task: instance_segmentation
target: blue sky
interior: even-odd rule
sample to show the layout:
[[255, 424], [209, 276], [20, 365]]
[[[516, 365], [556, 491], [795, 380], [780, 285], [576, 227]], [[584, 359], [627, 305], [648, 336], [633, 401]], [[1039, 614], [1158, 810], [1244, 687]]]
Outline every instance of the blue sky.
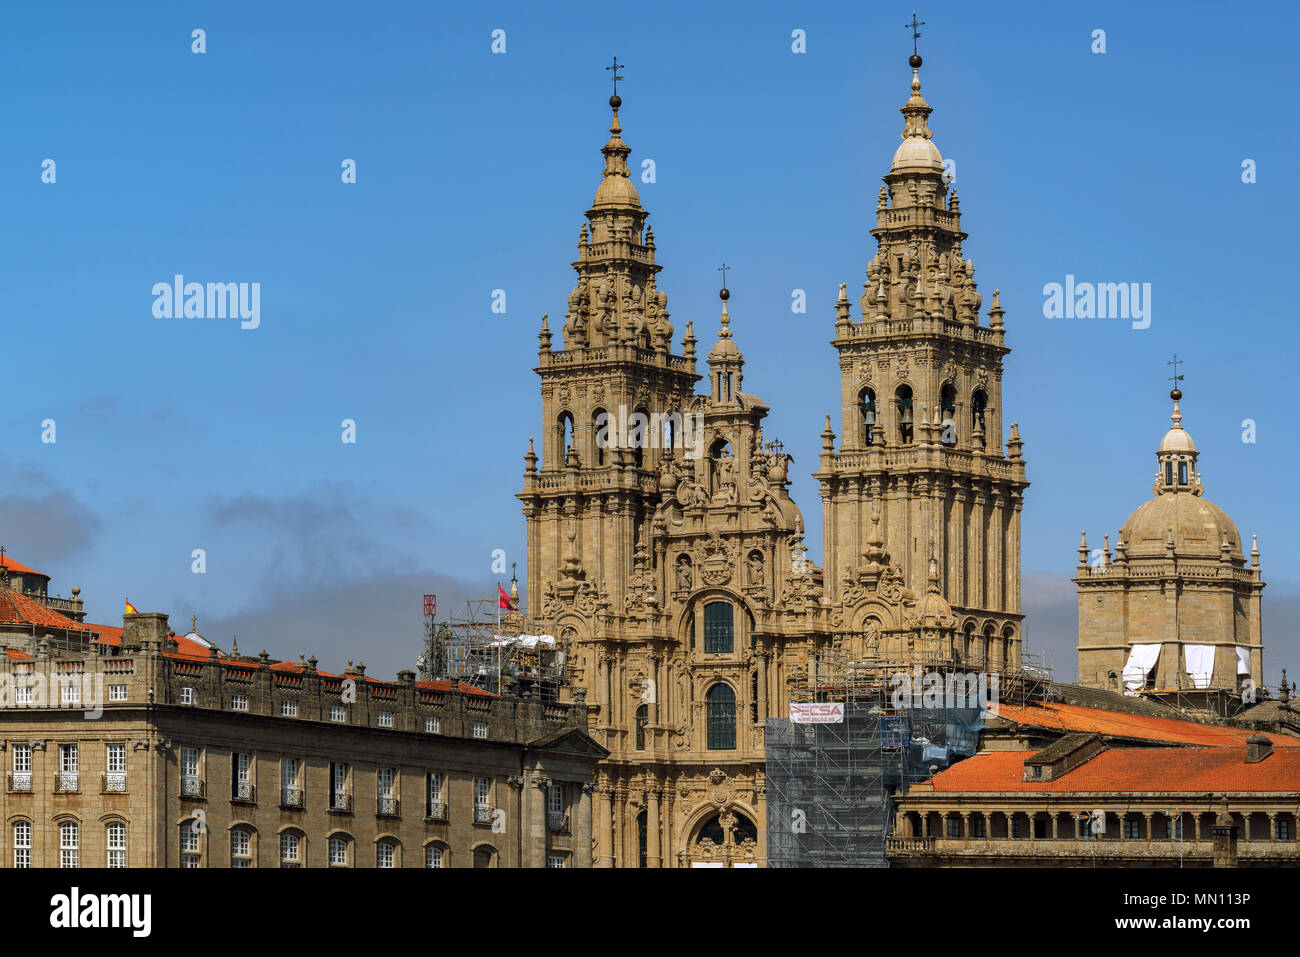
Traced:
[[[123, 595], [180, 623], [194, 613], [211, 638], [284, 657], [316, 653], [328, 669], [355, 655], [389, 675], [419, 652], [421, 591], [453, 597], [492, 593], [491, 550], [522, 562], [521, 457], [540, 425], [535, 336], [541, 314], [563, 315], [579, 226], [599, 180], [611, 55], [626, 63], [622, 119], [634, 166], [653, 157], [658, 181], [638, 186], [654, 228], [674, 325], [708, 341], [716, 332], [718, 263], [730, 263], [732, 328], [746, 356], [746, 387], [773, 406], [765, 431], [795, 455], [793, 493], [808, 517], [810, 555], [819, 556], [815, 464], [823, 418], [838, 401], [832, 306], [840, 281], [858, 290], [875, 244], [867, 233], [907, 99], [910, 7], [854, 4], [187, 4], [15, 7], [0, 43], [0, 87], [6, 91], [0, 224], [3, 408], [0, 412], [0, 544], [53, 576], [55, 591], [81, 585], [94, 621], [117, 622]], [[1030, 641], [1051, 651], [1061, 678], [1074, 677], [1072, 568], [1081, 527], [1098, 541], [1150, 495], [1155, 448], [1168, 422], [1169, 354], [1185, 359], [1185, 424], [1199, 445], [1207, 492], [1263, 550], [1267, 680], [1298, 650], [1291, 622], [1300, 610], [1300, 525], [1293, 505], [1295, 304], [1289, 285], [1298, 252], [1291, 218], [1297, 142], [1290, 46], [1300, 18], [1292, 5], [1163, 7], [933, 4], [922, 10], [923, 81], [937, 146], [956, 165], [967, 243], [986, 302], [1000, 288], [1011, 348], [1004, 381], [1004, 420], [1020, 422], [1030, 478], [1022, 541]], [[154, 318], [151, 286], [180, 272], [192, 280], [261, 282], [261, 325]], [[1043, 318], [1043, 286], [1068, 275], [1091, 281], [1152, 283], [1152, 324]], [[207, 550], [207, 574], [191, 574], [192, 549]], [[340, 442], [342, 419], [357, 421], [356, 445]], [[807, 290], [807, 314], [790, 312], [794, 288]], [[342, 160], [356, 160], [357, 183], [340, 183]], [[206, 30], [206, 54], [190, 52], [194, 28]], [[506, 30], [506, 53], [491, 53], [491, 31]], [[806, 31], [807, 53], [791, 53], [792, 30]], [[491, 313], [496, 288], [507, 290], [507, 314]], [[56, 420], [57, 443], [40, 442], [45, 418]], [[1093, 29], [1106, 30], [1106, 53], [1091, 53]], [[1255, 160], [1258, 182], [1242, 184], [1241, 163]], [[44, 159], [56, 160], [57, 182], [41, 183]], [[1256, 421], [1257, 442], [1241, 442], [1244, 418]]]

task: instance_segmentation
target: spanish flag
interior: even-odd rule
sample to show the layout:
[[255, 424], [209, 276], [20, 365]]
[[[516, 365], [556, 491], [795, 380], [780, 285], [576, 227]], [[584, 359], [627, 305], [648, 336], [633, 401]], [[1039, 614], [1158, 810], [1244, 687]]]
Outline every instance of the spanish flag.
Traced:
[[125, 613], [130, 614], [138, 614], [137, 609], [130, 603], [129, 599], [125, 599]]

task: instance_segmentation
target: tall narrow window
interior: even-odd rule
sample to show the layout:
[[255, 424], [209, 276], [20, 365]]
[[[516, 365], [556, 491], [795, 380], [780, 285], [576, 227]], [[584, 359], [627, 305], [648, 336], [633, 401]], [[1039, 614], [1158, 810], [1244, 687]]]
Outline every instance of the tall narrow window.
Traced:
[[29, 821], [18, 821], [13, 824], [13, 840], [14, 856], [13, 867], [18, 868], [31, 868], [31, 847], [32, 827]]
[[877, 417], [876, 397], [873, 389], [865, 388], [859, 395], [859, 407], [861, 418], [863, 444], [870, 447], [874, 441], [874, 429]]
[[79, 826], [77, 822], [71, 821], [66, 821], [61, 823], [59, 827], [60, 839], [60, 868], [79, 868]]
[[31, 746], [27, 744], [13, 745], [13, 771], [11, 779], [11, 790], [18, 791], [32, 791], [31, 772]]
[[597, 409], [593, 415], [593, 448], [594, 464], [598, 466], [605, 466], [607, 459], [606, 450], [610, 445], [610, 416], [604, 409]]
[[720, 601], [707, 604], [704, 609], [705, 653], [729, 653], [733, 651], [734, 626], [734, 609], [730, 603]]
[[280, 856], [282, 868], [299, 868], [303, 866], [301, 851], [301, 838], [299, 834], [288, 830], [280, 835]]
[[978, 389], [973, 393], [971, 402], [972, 420], [972, 429], [979, 429], [982, 433], [985, 429], [985, 412], [987, 405], [987, 395], [984, 390]]
[[488, 823], [491, 819], [490, 794], [491, 784], [490, 778], [474, 778], [474, 823]]
[[1179, 485], [1188, 485], [1188, 465], [1186, 461], [1180, 461], [1178, 465]]
[[200, 754], [198, 748], [182, 747], [181, 752], [181, 795], [194, 797], [202, 796], [202, 791], [199, 768]]
[[707, 747], [712, 750], [734, 750], [736, 746], [736, 707], [735, 694], [729, 685], [719, 682], [711, 687], [706, 694], [707, 726]]
[[251, 868], [252, 864], [251, 841], [251, 832], [244, 828], [235, 828], [231, 833], [231, 868]]
[[573, 448], [573, 417], [569, 412], [563, 412], [557, 422], [557, 448], [560, 453], [560, 465], [567, 464], [570, 452]]
[[395, 815], [397, 811], [397, 801], [394, 788], [395, 778], [395, 770], [391, 768], [382, 768], [377, 770], [377, 790], [378, 802], [377, 813], [383, 815]]
[[1173, 464], [1171, 460], [1165, 460], [1165, 485], [1174, 485], [1173, 472]]
[[425, 849], [426, 868], [444, 868], [444, 848], [438, 845], [430, 844]]
[[644, 750], [646, 742], [646, 729], [648, 722], [648, 705], [643, 704], [636, 709], [635, 716], [635, 744], [636, 750]]
[[254, 794], [251, 770], [251, 755], [247, 753], [234, 753], [232, 757], [232, 798], [241, 801], [254, 801]]
[[329, 866], [334, 867], [347, 866], [347, 856], [348, 842], [346, 838], [338, 835], [330, 837], [328, 847], [328, 856]]
[[330, 766], [330, 778], [331, 782], [330, 797], [330, 808], [336, 810], [351, 810], [347, 788], [347, 764], [339, 762], [333, 762]]
[[126, 864], [126, 825], [122, 822], [110, 822], [106, 826], [107, 868], [124, 868]]
[[427, 776], [427, 800], [426, 817], [432, 820], [444, 820], [443, 784], [443, 774], [439, 772], [429, 772]]
[[955, 419], [956, 419], [956, 391], [951, 383], [947, 383], [942, 387], [940, 396], [941, 416], [941, 429], [940, 440], [943, 445], [951, 446], [956, 444], [957, 434]]
[[561, 784], [551, 784], [547, 790], [547, 817], [548, 829], [555, 832], [564, 832], [568, 830], [568, 825], [565, 786]]
[[281, 759], [281, 804], [290, 807], [296, 807], [301, 806], [301, 794], [298, 784], [298, 774], [299, 762], [297, 758], [286, 757]]
[[60, 769], [58, 787], [59, 791], [78, 791], [78, 746], [74, 744], [60, 745]]
[[913, 390], [909, 385], [903, 384], [897, 388], [895, 396], [899, 438], [901, 443], [908, 444], [912, 442], [914, 421], [913, 398]]
[[103, 789], [106, 792], [124, 792], [126, 788], [126, 757], [125, 744], [117, 743], [106, 744], [106, 772]]

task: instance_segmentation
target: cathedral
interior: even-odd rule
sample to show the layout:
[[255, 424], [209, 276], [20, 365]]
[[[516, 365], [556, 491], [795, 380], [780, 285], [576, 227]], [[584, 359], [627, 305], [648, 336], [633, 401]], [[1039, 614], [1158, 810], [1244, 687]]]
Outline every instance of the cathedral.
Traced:
[[1005, 354], [1003, 312], [995, 290], [985, 318], [971, 260], [964, 257], [959, 203], [928, 125], [931, 108], [922, 96], [916, 54], [901, 140], [880, 190], [873, 233], [879, 248], [868, 266], [856, 319], [842, 284], [832, 327], [840, 370], [840, 434], [827, 415], [817, 473], [823, 504], [824, 569], [806, 556], [803, 514], [788, 493], [791, 457], [762, 430], [769, 406], [744, 385], [744, 315], [731, 317], [724, 283], [713, 344], [700, 360], [693, 322], [686, 322], [677, 351], [653, 230], [631, 177], [615, 93], [602, 177], [578, 237], [574, 285], [557, 341], [546, 316], [538, 333], [542, 410], [540, 451], [529, 439], [521, 501], [527, 525], [527, 619], [560, 638], [574, 676], [572, 697], [587, 706], [591, 733], [610, 753], [597, 774], [593, 830], [595, 862], [606, 867], [762, 866], [765, 842], [764, 721], [788, 716], [791, 693], [818, 671], [845, 662], [884, 673], [921, 662], [986, 670], [1014, 669], [1020, 661], [1019, 533], [1026, 467], [1015, 422], [1004, 444], [1001, 379]]

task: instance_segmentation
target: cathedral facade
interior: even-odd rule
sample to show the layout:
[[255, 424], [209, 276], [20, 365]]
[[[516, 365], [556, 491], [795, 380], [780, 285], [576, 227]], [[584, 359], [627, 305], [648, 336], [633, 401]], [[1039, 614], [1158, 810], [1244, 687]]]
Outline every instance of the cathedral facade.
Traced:
[[592, 855], [599, 866], [761, 866], [765, 844], [764, 721], [788, 716], [791, 697], [826, 660], [849, 660], [884, 668], [924, 659], [982, 667], [1019, 660], [1019, 521], [1025, 469], [1015, 428], [1003, 452], [1000, 383], [1005, 346], [997, 296], [983, 326], [971, 262], [962, 258], [959, 209], [930, 136], [915, 58], [902, 142], [884, 182], [874, 234], [879, 242], [855, 322], [842, 285], [833, 328], [842, 371], [840, 448], [828, 417], [817, 478], [821, 484], [826, 570], [806, 556], [803, 515], [788, 493], [791, 457], [762, 433], [769, 407], [743, 384], [744, 361], [723, 288], [715, 342], [700, 362], [691, 321], [676, 353], [665, 291], [659, 288], [654, 236], [630, 175], [616, 96], [602, 179], [579, 235], [574, 286], [557, 342], [545, 316], [538, 337], [543, 429], [540, 454], [530, 439], [521, 494], [527, 529], [527, 619], [561, 638], [574, 679], [571, 693], [588, 708], [590, 733], [611, 752], [598, 773]]

